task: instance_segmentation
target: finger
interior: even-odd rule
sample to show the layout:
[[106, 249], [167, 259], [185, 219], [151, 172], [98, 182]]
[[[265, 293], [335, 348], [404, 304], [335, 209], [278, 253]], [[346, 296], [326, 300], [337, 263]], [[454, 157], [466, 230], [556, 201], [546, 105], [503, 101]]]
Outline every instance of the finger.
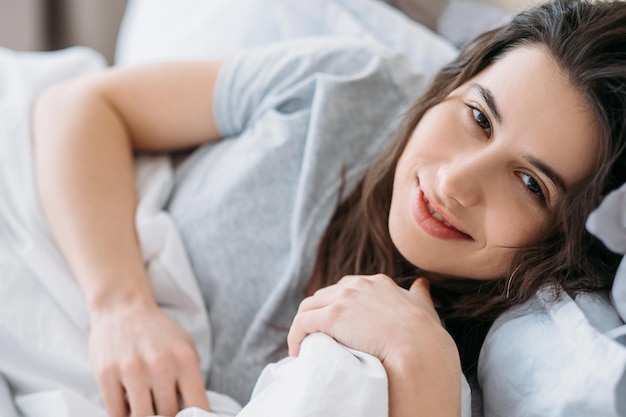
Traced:
[[333, 288], [328, 287], [328, 291], [320, 292], [306, 298], [301, 302], [297, 313], [292, 322], [287, 339], [289, 350], [289, 355], [295, 357], [299, 355], [300, 346], [304, 338], [309, 334], [314, 332], [321, 331], [319, 324], [314, 323], [312, 320], [319, 316], [318, 312], [323, 309], [329, 306], [340, 294], [352, 291], [350, 288], [340, 288], [334, 285]]
[[297, 314], [290, 328], [287, 338], [290, 356], [297, 357], [299, 353], [302, 342], [307, 335], [318, 332], [329, 333], [325, 327], [323, 318], [326, 307], [325, 308], [307, 311]]
[[308, 333], [304, 330], [301, 324], [302, 320], [300, 317], [308, 313], [299, 313], [294, 319], [290, 328], [287, 338], [288, 348], [288, 352], [289, 356], [293, 357], [297, 357], [299, 354], [301, 343]]
[[324, 307], [332, 300], [336, 298], [332, 296], [338, 291], [336, 290], [330, 291], [313, 295], [302, 300], [300, 304], [298, 309], [298, 313], [319, 309]]
[[131, 417], [142, 417], [155, 415], [155, 410], [154, 410], [152, 394], [150, 386], [144, 383], [138, 378], [129, 378], [124, 384], [126, 391]]
[[357, 287], [366, 284], [368, 285], [373, 283], [382, 282], [386, 282], [388, 281], [393, 282], [389, 277], [383, 274], [379, 273], [380, 274], [368, 275], [349, 275], [345, 276], [338, 281], [337, 285], [344, 285]]
[[197, 407], [210, 412], [210, 406], [201, 372], [197, 366], [194, 371], [186, 372], [184, 378], [180, 378], [178, 382], [178, 388], [182, 400], [183, 408], [193, 407]]
[[124, 389], [118, 378], [111, 375], [105, 375], [99, 378], [99, 383], [105, 408], [111, 417], [124, 417], [128, 415], [129, 409], [126, 401], [124, 397]]
[[357, 276], [345, 276], [334, 284], [323, 287], [315, 291], [314, 296], [327, 295], [336, 293], [339, 289], [349, 287], [353, 287], [358, 280]]
[[177, 387], [172, 377], [167, 378], [163, 377], [156, 380], [155, 381], [152, 391], [153, 400], [156, 413], [163, 416], [174, 416], [179, 411], [179, 407], [177, 395]]
[[424, 278], [419, 278], [414, 281], [409, 289], [410, 292], [417, 295], [421, 298], [425, 300], [434, 308], [434, 303], [431, 296], [430, 291], [430, 284], [428, 280]]

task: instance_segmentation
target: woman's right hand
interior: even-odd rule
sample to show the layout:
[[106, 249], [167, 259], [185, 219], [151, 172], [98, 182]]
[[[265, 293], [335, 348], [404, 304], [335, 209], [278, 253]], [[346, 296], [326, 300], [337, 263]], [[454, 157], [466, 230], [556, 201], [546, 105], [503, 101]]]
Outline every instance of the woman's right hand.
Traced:
[[107, 412], [113, 417], [133, 417], [158, 415], [173, 416], [182, 408], [191, 407], [198, 407], [209, 411], [209, 405], [199, 365], [199, 358], [196, 352], [192, 338], [179, 326], [167, 317], [155, 304], [135, 302], [91, 312], [91, 325], [89, 343], [90, 357]]

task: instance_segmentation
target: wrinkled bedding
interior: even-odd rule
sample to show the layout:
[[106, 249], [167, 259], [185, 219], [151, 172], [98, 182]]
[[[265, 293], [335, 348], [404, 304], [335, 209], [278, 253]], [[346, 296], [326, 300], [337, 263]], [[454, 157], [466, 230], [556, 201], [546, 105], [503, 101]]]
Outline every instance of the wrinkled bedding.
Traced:
[[[89, 326], [87, 308], [79, 288], [52, 238], [39, 204], [34, 181], [28, 110], [40, 89], [61, 79], [95, 71], [103, 67], [103, 60], [92, 51], [80, 47], [54, 53], [20, 53], [0, 49], [0, 66], [3, 70], [3, 82], [11, 86], [0, 95], [0, 108], [4, 122], [0, 132], [0, 195], [4, 203], [0, 212], [0, 270], [2, 274], [0, 293], [0, 416], [51, 417], [106, 416], [89, 363], [87, 345]], [[267, 367], [256, 386], [252, 401], [243, 408], [233, 400], [219, 393], [207, 392], [213, 408], [211, 413], [196, 409], [182, 410], [177, 417], [245, 416], [311, 416], [344, 414], [367, 417], [384, 417], [387, 412], [387, 379], [381, 363], [375, 357], [345, 348], [326, 335], [316, 334], [307, 338], [297, 359], [289, 358]], [[139, 195], [136, 224], [144, 258], [158, 304], [166, 313], [192, 335], [201, 358], [201, 369], [205, 372], [210, 364], [211, 335], [206, 311], [181, 241], [170, 216], [163, 208], [173, 188], [173, 169], [168, 156], [137, 157], [135, 168]], [[466, 409], [469, 410], [469, 386], [465, 386]]]
[[[52, 238], [41, 211], [34, 184], [29, 119], [30, 105], [40, 90], [61, 79], [95, 71], [106, 65], [99, 55], [82, 47], [54, 53], [18, 53], [0, 48], [0, 234], [0, 415], [45, 417], [106, 416], [87, 357], [88, 311], [81, 293]], [[564, 296], [554, 304], [546, 292], [500, 318], [491, 329], [480, 357], [477, 385], [473, 385], [475, 395], [481, 392], [485, 401], [475, 405], [473, 416], [626, 416], [626, 351], [623, 334], [626, 315], [626, 265], [621, 265], [612, 294], [595, 294], [574, 299]], [[449, 43], [375, 0], [314, 0], [303, 2], [272, 0], [272, 13], [259, 14], [270, 0], [244, 0], [231, 7], [232, 0], [187, 0], [179, 3], [166, 0], [131, 0], [120, 39], [118, 64], [127, 65], [176, 58], [223, 58], [244, 48], [295, 37], [324, 35], [371, 39], [403, 53], [429, 74], [453, 57], [456, 51]], [[179, 417], [237, 416], [349, 415], [369, 417], [385, 416], [386, 378], [378, 360], [367, 355], [347, 349], [322, 334], [305, 339], [299, 360], [288, 359], [267, 368], [258, 383], [253, 401], [245, 408], [219, 393], [209, 393], [214, 413], [193, 409], [181, 411]], [[138, 158], [136, 168], [141, 201], [137, 216], [137, 227], [156, 296], [163, 309], [192, 335], [200, 353], [202, 370], [210, 367], [210, 330], [202, 300], [172, 221], [162, 207], [173, 185], [171, 164], [167, 157]], [[612, 195], [590, 221], [588, 228], [623, 254], [626, 223], [626, 188]], [[317, 380], [318, 386], [309, 385], [313, 379], [300, 376], [319, 374], [321, 369], [327, 369], [328, 380]], [[464, 385], [465, 416], [469, 416], [469, 386]], [[340, 382], [352, 388], [345, 392], [334, 389]], [[176, 24], [192, 14], [185, 25]], [[204, 18], [219, 23], [210, 26]]]

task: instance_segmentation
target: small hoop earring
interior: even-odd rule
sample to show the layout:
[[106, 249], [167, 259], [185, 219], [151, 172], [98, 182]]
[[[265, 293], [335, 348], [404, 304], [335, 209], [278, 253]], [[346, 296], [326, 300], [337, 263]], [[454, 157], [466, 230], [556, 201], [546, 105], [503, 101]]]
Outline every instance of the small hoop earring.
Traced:
[[509, 299], [510, 295], [510, 290], [511, 284], [513, 279], [517, 273], [520, 267], [520, 265], [518, 265], [514, 270], [507, 280], [506, 291], [506, 299]]

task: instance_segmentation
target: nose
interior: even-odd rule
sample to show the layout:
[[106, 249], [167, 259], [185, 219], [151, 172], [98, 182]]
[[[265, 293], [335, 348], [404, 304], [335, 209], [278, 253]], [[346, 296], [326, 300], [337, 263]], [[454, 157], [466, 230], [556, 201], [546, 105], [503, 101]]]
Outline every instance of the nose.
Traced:
[[496, 173], [493, 168], [493, 164], [489, 154], [485, 152], [476, 152], [478, 153], [460, 155], [448, 161], [440, 166], [438, 170], [439, 192], [441, 197], [455, 201], [463, 207], [470, 207], [478, 205], [482, 202], [485, 197], [486, 190]]

